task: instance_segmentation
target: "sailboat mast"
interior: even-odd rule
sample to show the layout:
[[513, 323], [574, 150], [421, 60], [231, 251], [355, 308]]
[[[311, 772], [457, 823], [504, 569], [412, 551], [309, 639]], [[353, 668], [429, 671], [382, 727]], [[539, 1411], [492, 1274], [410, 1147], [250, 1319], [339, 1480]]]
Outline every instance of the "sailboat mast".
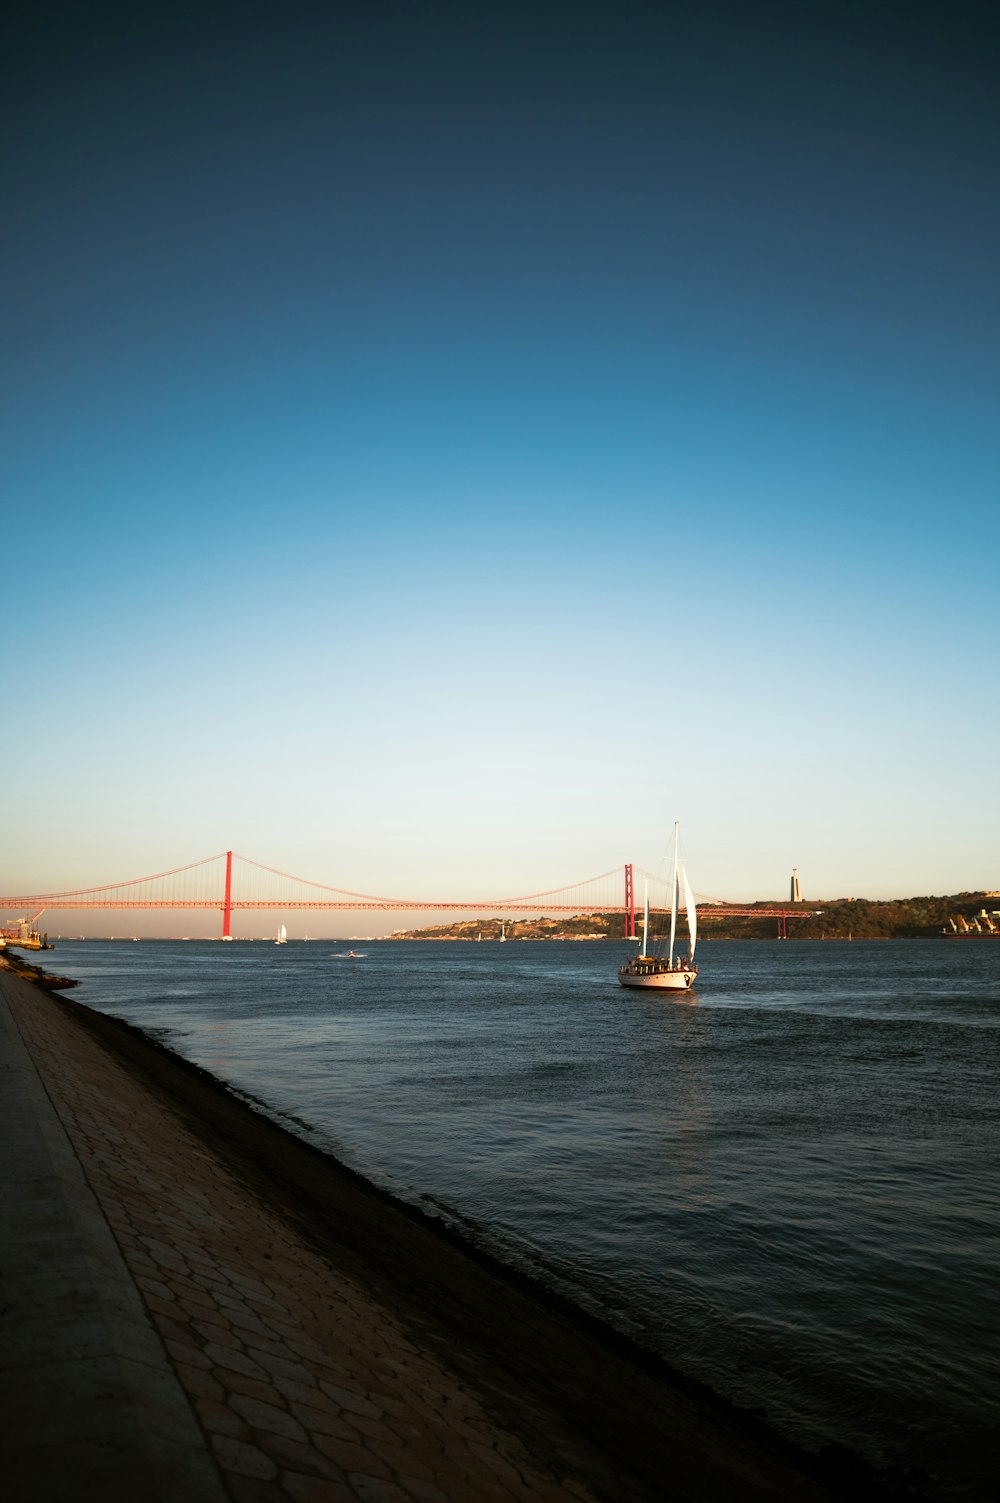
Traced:
[[674, 831], [674, 843], [673, 866], [671, 889], [671, 914], [669, 952], [669, 960], [672, 965], [675, 945], [678, 898], [679, 833], [679, 822], [675, 822]]
[[643, 935], [641, 957], [646, 959], [647, 953], [647, 940], [649, 920], [649, 910], [648, 879], [645, 884], [644, 901]]

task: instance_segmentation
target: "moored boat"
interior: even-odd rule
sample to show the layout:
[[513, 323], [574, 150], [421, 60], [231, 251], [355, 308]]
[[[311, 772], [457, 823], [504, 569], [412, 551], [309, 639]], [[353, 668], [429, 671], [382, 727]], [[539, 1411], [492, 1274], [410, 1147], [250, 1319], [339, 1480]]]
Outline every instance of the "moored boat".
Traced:
[[26, 917], [0, 930], [0, 946], [28, 950], [51, 950], [55, 947], [48, 940], [47, 934], [41, 934], [33, 927], [36, 919], [40, 916], [40, 912], [33, 920]]

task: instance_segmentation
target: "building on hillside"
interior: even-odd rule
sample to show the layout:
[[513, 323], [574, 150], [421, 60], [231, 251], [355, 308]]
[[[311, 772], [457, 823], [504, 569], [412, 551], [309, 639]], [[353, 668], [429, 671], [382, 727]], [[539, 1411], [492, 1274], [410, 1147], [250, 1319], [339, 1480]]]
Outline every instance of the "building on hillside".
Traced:
[[801, 894], [799, 877], [797, 872], [797, 868], [793, 868], [790, 887], [790, 900], [793, 904], [801, 901]]

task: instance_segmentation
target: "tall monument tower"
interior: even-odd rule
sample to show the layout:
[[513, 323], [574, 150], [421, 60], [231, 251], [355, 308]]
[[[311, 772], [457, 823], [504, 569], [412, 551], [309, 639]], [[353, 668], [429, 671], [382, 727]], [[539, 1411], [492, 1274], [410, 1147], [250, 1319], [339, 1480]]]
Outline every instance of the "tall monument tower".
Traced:
[[797, 868], [793, 868], [790, 887], [790, 901], [793, 903], [801, 902], [801, 894], [799, 876], [798, 878]]

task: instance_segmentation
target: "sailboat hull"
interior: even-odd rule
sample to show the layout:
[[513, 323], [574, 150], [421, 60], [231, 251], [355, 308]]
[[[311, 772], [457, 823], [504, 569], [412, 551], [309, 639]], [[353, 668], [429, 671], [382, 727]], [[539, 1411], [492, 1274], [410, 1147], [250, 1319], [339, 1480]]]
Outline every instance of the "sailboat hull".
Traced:
[[678, 970], [647, 971], [637, 972], [626, 966], [620, 969], [618, 973], [619, 984], [626, 988], [678, 991], [687, 991], [693, 986], [697, 973], [696, 969], [683, 968]]

